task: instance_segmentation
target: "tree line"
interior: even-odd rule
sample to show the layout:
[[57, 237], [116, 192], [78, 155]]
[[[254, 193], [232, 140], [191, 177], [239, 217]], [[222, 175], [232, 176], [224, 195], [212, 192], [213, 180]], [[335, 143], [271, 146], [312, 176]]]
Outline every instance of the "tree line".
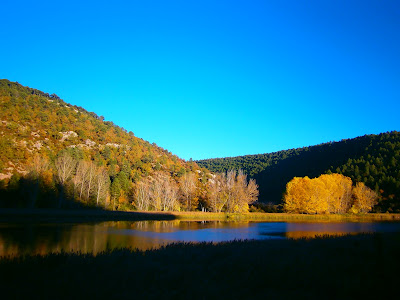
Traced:
[[372, 210], [373, 206], [377, 203], [378, 194], [361, 182], [357, 182], [354, 187], [351, 178], [338, 174], [332, 174], [325, 174], [313, 179], [307, 177], [296, 177], [287, 183], [286, 190], [284, 197], [284, 210], [290, 213], [323, 214], [332, 213], [366, 213]]
[[241, 171], [231, 171], [215, 174], [198, 172], [186, 172], [181, 176], [172, 177], [170, 173], [160, 170], [156, 171], [146, 176], [141, 176], [133, 181], [128, 176], [129, 171], [127, 165], [116, 174], [111, 166], [104, 166], [92, 160], [80, 159], [73, 156], [71, 149], [65, 149], [58, 154], [54, 161], [37, 154], [30, 160], [28, 171], [23, 177], [17, 173], [9, 180], [0, 181], [0, 205], [4, 207], [54, 207], [58, 208], [81, 207], [95, 207], [112, 210], [167, 211], [192, 211], [197, 210], [217, 212], [249, 212], [249, 204], [257, 201], [258, 187], [254, 179], [248, 181], [246, 175]]
[[223, 158], [195, 161], [199, 166], [204, 167], [213, 172], [224, 172], [228, 169], [242, 169], [246, 174], [255, 179], [259, 185], [260, 194], [259, 198], [263, 203], [281, 204], [287, 183], [294, 177], [317, 177], [322, 174], [339, 173], [351, 178], [353, 182], [362, 182], [378, 194], [378, 204], [374, 207], [374, 211], [381, 212], [400, 212], [400, 132], [394, 131], [375, 135], [368, 135], [336, 142], [331, 142], [313, 146], [281, 151], [273, 153], [227, 158]]

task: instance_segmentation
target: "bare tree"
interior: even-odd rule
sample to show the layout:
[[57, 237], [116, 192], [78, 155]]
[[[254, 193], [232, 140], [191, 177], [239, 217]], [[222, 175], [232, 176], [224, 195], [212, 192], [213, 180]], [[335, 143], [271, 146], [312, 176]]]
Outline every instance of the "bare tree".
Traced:
[[101, 198], [103, 198], [107, 195], [109, 183], [109, 176], [107, 170], [103, 167], [101, 167], [97, 169], [95, 180], [96, 178], [96, 205], [99, 206], [99, 202]]
[[179, 208], [178, 197], [178, 187], [174, 180], [173, 180], [168, 176], [163, 175], [162, 180], [162, 189], [163, 193], [161, 199], [162, 210], [165, 211], [171, 211], [176, 210]]
[[163, 188], [164, 188], [163, 183], [164, 179], [162, 175], [160, 173], [156, 173], [153, 178], [151, 182], [151, 190], [150, 188], [151, 195], [150, 193], [151, 199], [151, 203], [154, 209], [154, 210], [159, 211], [161, 210], [161, 199], [163, 196], [164, 191]]
[[182, 193], [183, 199], [184, 199], [187, 210], [191, 210], [192, 208], [192, 197], [194, 196], [196, 189], [196, 175], [193, 173], [185, 173], [181, 178], [179, 184], [180, 182], [180, 189]]
[[213, 179], [209, 180], [208, 185], [210, 205], [213, 212], [221, 212], [224, 208], [226, 212], [248, 212], [249, 204], [257, 200], [258, 196], [258, 186], [252, 178], [248, 183], [247, 176], [241, 169], [237, 172], [234, 170], [230, 170], [226, 173], [215, 174]]
[[228, 199], [227, 195], [226, 182], [226, 174], [224, 173], [219, 173], [215, 175], [214, 175], [212, 179], [209, 179], [208, 184], [207, 182], [208, 190], [209, 204], [212, 212], [221, 212], [225, 205]]
[[66, 152], [63, 152], [61, 155], [56, 158], [55, 164], [57, 176], [58, 181], [60, 185], [60, 195], [59, 200], [58, 207], [61, 208], [63, 199], [64, 197], [64, 190], [67, 182], [71, 177], [72, 176], [76, 166], [76, 160], [70, 155]]
[[150, 186], [148, 180], [144, 179], [140, 181], [139, 181], [137, 185], [135, 196], [135, 205], [138, 210], [142, 210], [145, 211], [149, 210], [150, 204]]
[[226, 190], [227, 199], [226, 204], [226, 210], [229, 212], [233, 212], [234, 210], [234, 202], [235, 198], [234, 191], [235, 185], [236, 171], [234, 170], [230, 170], [227, 172], [226, 179], [226, 186], [225, 184]]
[[154, 176], [147, 179], [143, 179], [139, 182], [137, 184], [135, 192], [135, 205], [138, 210], [148, 210], [152, 209], [162, 211], [168, 211], [175, 210], [179, 209], [178, 194], [178, 187], [174, 180], [165, 174], [161, 172], [156, 172]]
[[75, 189], [78, 189], [79, 187], [79, 199], [82, 200], [82, 195], [84, 190], [86, 186], [86, 181], [87, 177], [86, 176], [88, 172], [89, 167], [89, 163], [86, 161], [83, 160], [79, 162], [78, 165], [76, 173], [74, 177], [74, 181]]
[[87, 186], [86, 184], [87, 192], [87, 201], [89, 201], [90, 195], [91, 191], [92, 192], [94, 181], [95, 183], [96, 168], [95, 164], [91, 161], [88, 166], [88, 169], [86, 175], [86, 180]]

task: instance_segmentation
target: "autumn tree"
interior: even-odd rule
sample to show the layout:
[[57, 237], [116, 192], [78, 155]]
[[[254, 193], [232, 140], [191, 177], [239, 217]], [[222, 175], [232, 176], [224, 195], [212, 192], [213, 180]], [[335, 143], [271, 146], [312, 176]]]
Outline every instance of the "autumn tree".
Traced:
[[135, 205], [136, 209], [143, 211], [148, 211], [150, 207], [150, 191], [149, 182], [146, 180], [141, 180], [137, 183], [135, 191]]
[[219, 173], [214, 175], [213, 175], [211, 179], [208, 180], [207, 189], [208, 187], [208, 197], [210, 210], [213, 212], [218, 212], [218, 213], [222, 211], [225, 205], [227, 200], [226, 187], [225, 188], [226, 182], [226, 174], [224, 173]]
[[322, 213], [336, 213], [357, 212], [367, 212], [371, 210], [377, 199], [377, 194], [363, 184], [358, 182], [353, 189], [351, 178], [336, 173], [322, 175], [317, 178], [311, 179], [307, 177], [302, 178], [296, 177], [287, 183], [286, 190], [284, 197], [284, 211], [291, 213], [305, 213], [309, 214]]
[[307, 176], [303, 178], [298, 177], [294, 177], [291, 181], [287, 183], [286, 190], [284, 197], [284, 211], [291, 213], [306, 213], [308, 212], [306, 208], [310, 197], [309, 186], [310, 186], [309, 182], [310, 180]]
[[190, 173], [186, 173], [181, 177], [179, 182], [179, 186], [182, 196], [183, 203], [182, 203], [185, 208], [190, 211], [191, 210], [197, 207], [197, 202], [194, 198], [196, 190], [196, 183], [197, 179], [195, 174], [191, 172]]
[[77, 162], [76, 161], [68, 152], [64, 151], [55, 159], [56, 174], [60, 189], [60, 191], [58, 207], [61, 208], [64, 197], [65, 190], [67, 182], [71, 177], [74, 173]]
[[369, 188], [363, 183], [359, 181], [353, 189], [353, 201], [354, 199], [353, 205], [351, 209], [351, 212], [358, 213], [365, 213], [371, 211], [373, 207], [377, 202], [378, 196], [376, 192]]
[[178, 198], [178, 193], [179, 189], [175, 181], [168, 176], [168, 175], [161, 172], [156, 172], [153, 176], [148, 178], [144, 178], [136, 184], [135, 197], [135, 207], [139, 210], [173, 211], [176, 211], [180, 209]]
[[82, 196], [87, 194], [83, 194], [84, 191], [87, 187], [87, 180], [88, 180], [87, 176], [89, 168], [89, 162], [82, 160], [78, 163], [78, 164], [75, 176], [74, 177], [74, 184], [75, 190], [79, 195], [79, 200], [82, 200]]
[[316, 179], [323, 182], [325, 191], [326, 193], [325, 197], [327, 197], [328, 211], [331, 213], [346, 213], [350, 209], [352, 201], [352, 180], [348, 177], [344, 176], [340, 174], [332, 173], [334, 174], [325, 174]]
[[226, 173], [219, 173], [212, 176], [207, 185], [208, 189], [209, 205], [211, 211], [216, 212], [220, 212], [224, 210], [227, 212], [237, 212], [239, 213], [248, 212], [249, 208], [249, 204], [257, 200], [258, 196], [258, 186], [253, 178], [249, 182], [246, 176], [242, 170], [237, 171], [231, 170]]
[[154, 181], [155, 181], [155, 184], [160, 185], [159, 189], [161, 190], [160, 201], [160, 210], [165, 211], [170, 211], [179, 210], [178, 193], [179, 190], [177, 185], [176, 182], [169, 177], [164, 174], [158, 173], [159, 174]]
[[110, 183], [109, 176], [107, 170], [103, 167], [99, 167], [96, 172], [95, 181], [96, 185], [96, 205], [99, 206], [99, 202], [107, 196], [108, 192], [108, 187]]

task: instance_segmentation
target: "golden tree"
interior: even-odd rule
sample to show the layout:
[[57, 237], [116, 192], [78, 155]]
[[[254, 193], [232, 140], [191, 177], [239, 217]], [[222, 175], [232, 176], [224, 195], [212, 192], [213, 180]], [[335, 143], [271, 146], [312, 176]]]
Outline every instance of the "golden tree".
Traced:
[[370, 211], [377, 202], [378, 196], [376, 192], [372, 190], [363, 183], [359, 181], [353, 189], [353, 197], [354, 201], [352, 206], [351, 211], [355, 213], [365, 213]]
[[287, 183], [286, 187], [286, 191], [284, 197], [284, 211], [291, 213], [307, 213], [306, 210], [307, 203], [309, 200], [309, 186], [310, 178], [306, 176], [305, 178], [298, 177], [294, 177], [291, 181]]
[[351, 178], [345, 176], [340, 174], [332, 173], [334, 174], [324, 174], [317, 178], [313, 179], [314, 180], [323, 182], [325, 191], [326, 200], [328, 207], [327, 211], [330, 213], [344, 213], [348, 211], [351, 206], [352, 196], [352, 182]]
[[357, 183], [353, 189], [351, 178], [338, 174], [324, 174], [317, 178], [311, 179], [307, 177], [302, 178], [296, 177], [291, 180], [287, 185], [284, 197], [284, 211], [291, 213], [305, 213], [309, 214], [318, 213], [345, 213], [350, 211], [354, 213], [370, 211], [375, 204], [378, 197], [376, 193], [362, 183]]

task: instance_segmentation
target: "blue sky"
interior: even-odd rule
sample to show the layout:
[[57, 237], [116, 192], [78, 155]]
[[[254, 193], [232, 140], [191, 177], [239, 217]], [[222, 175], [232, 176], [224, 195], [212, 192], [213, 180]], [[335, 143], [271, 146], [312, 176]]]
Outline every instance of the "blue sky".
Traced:
[[69, 103], [83, 107], [100, 115], [144, 139], [153, 142], [185, 159], [198, 159], [264, 153], [311, 145], [369, 134], [400, 129], [400, 1], [327, 1], [215, 1], [14, 1], [3, 0], [1, 7], [0, 77], [51, 93], [55, 93]]

